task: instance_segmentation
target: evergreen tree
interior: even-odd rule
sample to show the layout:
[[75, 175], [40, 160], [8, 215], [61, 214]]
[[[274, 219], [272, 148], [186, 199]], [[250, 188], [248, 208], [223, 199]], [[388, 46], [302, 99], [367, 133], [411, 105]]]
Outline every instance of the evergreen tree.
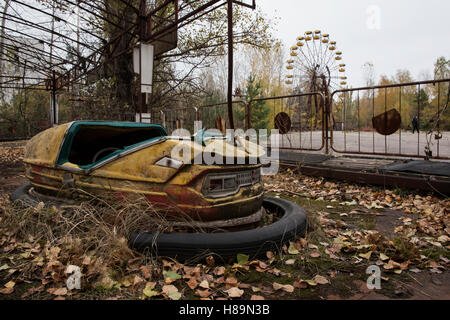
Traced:
[[[256, 130], [261, 129], [267, 129], [269, 124], [269, 120], [270, 108], [266, 105], [266, 101], [252, 101], [255, 99], [262, 97], [262, 89], [261, 82], [256, 80], [256, 77], [252, 74], [250, 74], [247, 80], [246, 87], [244, 93], [244, 100], [247, 106], [250, 102], [250, 114], [251, 128]], [[245, 107], [242, 108], [242, 110], [236, 110], [237, 117], [245, 121]]]

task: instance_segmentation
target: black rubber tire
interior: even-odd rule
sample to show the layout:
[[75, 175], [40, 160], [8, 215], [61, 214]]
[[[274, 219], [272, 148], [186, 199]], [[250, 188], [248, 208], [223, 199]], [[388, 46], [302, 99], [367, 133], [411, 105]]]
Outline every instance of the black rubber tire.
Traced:
[[51, 199], [47, 197], [41, 197], [29, 194], [30, 189], [33, 187], [31, 184], [27, 184], [17, 188], [15, 191], [10, 194], [10, 200], [13, 202], [18, 202], [23, 205], [28, 206], [35, 207], [38, 203], [43, 202], [45, 206], [49, 208], [53, 206], [58, 207], [69, 204], [67, 200], [66, 201], [62, 199], [61, 200]]
[[10, 194], [10, 200], [14, 202], [18, 201], [28, 206], [34, 206], [36, 205], [41, 201], [36, 198], [29, 195], [29, 190], [30, 190], [32, 186], [31, 184], [27, 184], [17, 188], [15, 191]]
[[[134, 231], [129, 238], [129, 247], [142, 252], [149, 252], [155, 255], [173, 257], [180, 259], [186, 259], [210, 255], [226, 258], [236, 257], [238, 253], [247, 254], [253, 257], [264, 255], [267, 251], [281, 248], [283, 244], [305, 234], [307, 223], [306, 212], [296, 204], [283, 199], [266, 196], [263, 200], [263, 205], [267, 210], [281, 210], [282, 217], [276, 222], [264, 227], [243, 231], [219, 233], [165, 233]], [[50, 201], [46, 199], [40, 199], [29, 194], [32, 184], [27, 184], [16, 189], [10, 196], [11, 201], [18, 201], [28, 206], [35, 206], [42, 201], [46, 205], [50, 206], [54, 205], [59, 206], [65, 202]]]
[[272, 224], [264, 227], [243, 231], [219, 233], [156, 233], [136, 231], [131, 234], [129, 241], [129, 246], [139, 251], [146, 251], [161, 256], [174, 257], [178, 259], [184, 259], [203, 256], [210, 254], [219, 256], [225, 259], [233, 257], [240, 253], [255, 257], [265, 254], [267, 251], [281, 248], [283, 244], [305, 234], [307, 223], [306, 212], [296, 204], [286, 200], [272, 197], [265, 196], [263, 202], [263, 207], [270, 209], [276, 209], [281, 210], [283, 215], [279, 220]]

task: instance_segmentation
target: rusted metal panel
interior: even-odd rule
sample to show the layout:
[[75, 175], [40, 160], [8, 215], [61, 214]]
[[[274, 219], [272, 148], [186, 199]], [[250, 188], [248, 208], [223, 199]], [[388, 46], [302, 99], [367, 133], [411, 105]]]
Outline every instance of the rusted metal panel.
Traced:
[[301, 173], [305, 175], [314, 176], [359, 183], [364, 184], [369, 184], [387, 186], [396, 186], [410, 189], [431, 191], [450, 196], [450, 179], [432, 177], [420, 175], [403, 175], [387, 172], [367, 172], [351, 170], [345, 170], [334, 168], [315, 166], [304, 166], [298, 167], [298, 164], [286, 163], [280, 163], [280, 165], [298, 168]]
[[66, 131], [70, 124], [71, 123], [67, 123], [44, 131], [35, 136], [27, 143], [24, 154], [24, 162], [32, 164], [38, 164], [42, 166], [51, 167], [55, 165], [60, 146]]
[[286, 134], [290, 131], [291, 127], [291, 120], [288, 114], [284, 112], [280, 112], [275, 116], [274, 123], [274, 127], [279, 130], [281, 134]]
[[396, 132], [400, 128], [401, 120], [401, 115], [396, 109], [392, 109], [379, 115], [375, 117], [373, 117], [372, 122], [373, 126], [377, 132], [383, 135], [390, 135]]

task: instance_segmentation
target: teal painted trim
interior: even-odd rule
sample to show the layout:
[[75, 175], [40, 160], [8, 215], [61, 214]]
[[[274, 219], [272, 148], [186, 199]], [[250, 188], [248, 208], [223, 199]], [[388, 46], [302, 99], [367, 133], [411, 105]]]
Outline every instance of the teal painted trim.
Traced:
[[203, 146], [206, 146], [205, 138], [216, 137], [224, 137], [222, 136], [224, 135], [211, 132], [208, 131], [203, 128], [202, 128], [194, 134], [194, 140]]
[[202, 128], [194, 135], [194, 139], [195, 141], [203, 146], [207, 146], [206, 145], [204, 140], [205, 130], [206, 129]]
[[[56, 163], [57, 165], [61, 165], [68, 162], [68, 158], [73, 141], [80, 128], [84, 126], [105, 126], [110, 127], [133, 128], [153, 128], [159, 130], [161, 134], [161, 136], [143, 141], [133, 145], [125, 147], [124, 149], [118, 150], [108, 155], [101, 159], [96, 162], [97, 163], [106, 159], [112, 157], [117, 154], [140, 145], [150, 141], [158, 139], [162, 136], [166, 136], [168, 135], [165, 129], [161, 125], [155, 124], [138, 123], [128, 122], [111, 122], [89, 121], [79, 121], [73, 123], [68, 130], [67, 134], [65, 136], [58, 159]], [[96, 163], [90, 165], [81, 166], [79, 168], [88, 169]]]

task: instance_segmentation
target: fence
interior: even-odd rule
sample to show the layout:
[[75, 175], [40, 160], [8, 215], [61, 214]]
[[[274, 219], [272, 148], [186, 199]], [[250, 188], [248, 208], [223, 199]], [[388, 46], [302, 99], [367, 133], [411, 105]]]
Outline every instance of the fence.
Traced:
[[[319, 92], [270, 97], [233, 101], [233, 115], [236, 128], [274, 129], [276, 115], [285, 113], [290, 123], [289, 130], [281, 135], [281, 149], [334, 153], [444, 159], [450, 159], [450, 111], [448, 107], [450, 91], [450, 79], [437, 80], [344, 89], [335, 91], [328, 98]], [[227, 123], [228, 129], [227, 102], [196, 107], [192, 107], [155, 111], [139, 120], [135, 113], [122, 113], [112, 114], [106, 111], [96, 113], [98, 117], [91, 120], [142, 121], [162, 124], [170, 134], [176, 129], [182, 127], [194, 133], [194, 121], [198, 120], [202, 121], [203, 128], [215, 128], [216, 119], [220, 115]], [[38, 102], [45, 119], [37, 122], [30, 121], [14, 126], [11, 121], [0, 121], [0, 138], [29, 137], [49, 126], [48, 98], [36, 95], [33, 99]], [[60, 112], [60, 123], [74, 120], [71, 114]], [[417, 116], [417, 132], [412, 119]], [[85, 119], [79, 114], [77, 120]], [[19, 98], [16, 103], [22, 103]]]
[[[450, 109], [446, 107], [448, 100], [450, 79], [426, 81], [346, 89], [333, 92], [332, 97], [331, 117], [333, 124], [331, 128], [331, 150], [337, 153], [426, 158], [450, 159]], [[417, 116], [417, 128], [414, 128], [413, 120]], [[388, 135], [380, 134], [391, 129]], [[378, 132], [376, 128], [377, 124], [374, 118], [378, 118]], [[437, 114], [441, 114], [438, 121]]]
[[[285, 149], [294, 149], [314, 151], [320, 151], [325, 146], [327, 132], [326, 121], [323, 121], [324, 115], [324, 110], [322, 106], [325, 100], [323, 94], [317, 92], [310, 93], [253, 99], [249, 101], [241, 100], [233, 101], [233, 116], [236, 129], [273, 129], [275, 116], [281, 112], [286, 113], [290, 119], [290, 131], [281, 135], [280, 148]], [[227, 115], [227, 102], [207, 105], [197, 108], [184, 108], [155, 112], [152, 117], [154, 122], [162, 124], [170, 134], [177, 128], [182, 127], [193, 133], [193, 124], [195, 120], [202, 122], [203, 128], [215, 128], [216, 119], [219, 115], [225, 120], [227, 128], [229, 128], [229, 121]]]
[[[385, 85], [337, 90], [327, 99], [319, 92], [254, 99], [247, 101], [243, 100], [233, 101], [233, 114], [236, 128], [246, 129], [250, 127], [256, 129], [265, 128], [270, 129], [274, 128], [275, 116], [282, 111], [289, 116], [291, 123], [289, 132], [282, 134], [281, 149], [309, 151], [324, 151], [324, 153], [333, 153], [422, 158], [450, 159], [450, 108], [445, 108], [448, 104], [450, 79], [437, 80]], [[228, 122], [226, 102], [194, 108], [176, 109], [164, 112], [166, 119], [173, 119], [165, 122], [169, 132], [176, 127], [174, 119], [183, 120], [177, 124], [190, 129], [194, 120], [201, 120], [204, 128], [215, 128], [215, 119], [220, 115]], [[418, 131], [414, 130], [412, 120], [416, 115]], [[187, 110], [191, 110], [188, 117], [182, 115]]]

